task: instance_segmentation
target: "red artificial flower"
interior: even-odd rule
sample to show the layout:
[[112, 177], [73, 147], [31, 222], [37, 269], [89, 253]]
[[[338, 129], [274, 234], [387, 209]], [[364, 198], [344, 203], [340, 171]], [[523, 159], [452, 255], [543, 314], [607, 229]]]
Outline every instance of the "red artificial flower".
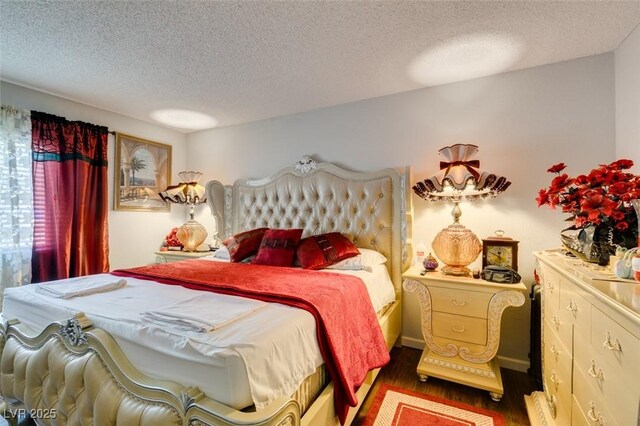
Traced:
[[549, 189], [549, 194], [556, 194], [560, 192], [560, 191], [573, 183], [573, 179], [570, 179], [567, 174], [563, 174], [556, 177], [552, 180], [551, 185]]
[[552, 166], [552, 167], [547, 170], [547, 172], [554, 173], [558, 173], [560, 172], [566, 168], [566, 164], [564, 163], [559, 163]]
[[617, 222], [615, 226], [616, 226], [617, 229], [623, 231], [628, 229], [629, 228], [629, 224], [627, 222], [623, 221], [618, 221], [620, 222]]
[[589, 222], [600, 223], [600, 215], [611, 216], [618, 203], [611, 200], [601, 194], [594, 194], [580, 203], [581, 211], [587, 213]]
[[616, 161], [615, 161], [608, 165], [609, 168], [617, 170], [624, 170], [629, 169], [633, 167], [634, 163], [632, 160], [626, 159], [621, 159]]
[[547, 204], [549, 201], [549, 197], [548, 192], [544, 189], [540, 189], [539, 192], [538, 196], [536, 199], [539, 208], [542, 205]]
[[628, 192], [629, 192], [630, 188], [629, 183], [626, 181], [620, 181], [615, 183], [609, 187], [609, 192], [613, 195], [621, 196], [622, 195]]

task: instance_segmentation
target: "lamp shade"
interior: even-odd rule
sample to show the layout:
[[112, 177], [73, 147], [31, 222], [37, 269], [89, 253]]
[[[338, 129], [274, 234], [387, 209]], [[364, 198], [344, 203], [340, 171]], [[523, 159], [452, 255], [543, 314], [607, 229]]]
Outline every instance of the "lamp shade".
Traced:
[[194, 205], [202, 203], [206, 201], [205, 192], [205, 188], [197, 183], [202, 175], [200, 172], [184, 171], [179, 173], [181, 180], [180, 184], [167, 187], [164, 191], [160, 192], [159, 195], [164, 201], [190, 206], [190, 220], [183, 224], [178, 230], [176, 234], [185, 251], [196, 251], [199, 246], [203, 244], [208, 234], [205, 227], [194, 219]]
[[483, 198], [495, 197], [509, 187], [511, 183], [504, 177], [480, 170], [480, 162], [476, 158], [478, 146], [468, 144], [457, 144], [440, 149], [439, 153], [442, 158], [439, 172], [413, 186], [414, 192], [423, 199], [431, 201], [451, 201], [455, 203], [452, 212], [454, 223], [443, 229], [437, 234], [432, 243], [432, 249], [436, 255], [445, 265], [442, 269], [442, 273], [454, 275], [469, 275], [468, 265], [475, 261], [482, 249], [482, 244], [474, 233], [459, 223], [461, 212], [459, 205], [460, 200], [473, 200]]

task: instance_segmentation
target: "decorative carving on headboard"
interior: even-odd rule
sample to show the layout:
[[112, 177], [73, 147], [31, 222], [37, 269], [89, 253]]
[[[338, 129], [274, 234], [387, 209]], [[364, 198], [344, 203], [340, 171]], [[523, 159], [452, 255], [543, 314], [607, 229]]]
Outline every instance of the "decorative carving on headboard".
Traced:
[[306, 174], [312, 171], [317, 169], [318, 164], [311, 156], [307, 155], [303, 155], [303, 156], [295, 165], [295, 169], [302, 174]]

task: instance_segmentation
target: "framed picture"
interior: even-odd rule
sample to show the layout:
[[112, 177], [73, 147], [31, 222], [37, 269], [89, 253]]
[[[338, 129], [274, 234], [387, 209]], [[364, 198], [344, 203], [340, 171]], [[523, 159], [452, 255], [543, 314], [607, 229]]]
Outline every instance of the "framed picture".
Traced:
[[117, 167], [114, 173], [115, 177], [114, 194], [114, 210], [141, 211], [170, 211], [170, 205], [159, 197], [158, 193], [164, 190], [171, 183], [171, 162], [172, 146], [143, 139], [122, 133], [116, 133], [115, 162]]

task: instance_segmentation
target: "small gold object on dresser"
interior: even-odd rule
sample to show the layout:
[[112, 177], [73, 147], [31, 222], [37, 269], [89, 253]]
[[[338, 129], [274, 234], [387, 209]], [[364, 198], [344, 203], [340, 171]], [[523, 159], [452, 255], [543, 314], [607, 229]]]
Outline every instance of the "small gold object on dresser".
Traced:
[[495, 358], [500, 340], [500, 329], [502, 313], [509, 306], [522, 306], [525, 300], [524, 293], [528, 290], [523, 283], [505, 284], [490, 282], [480, 279], [444, 275], [437, 271], [421, 274], [419, 268], [412, 268], [403, 273], [403, 288], [408, 292], [416, 293], [420, 302], [422, 332], [426, 344], [417, 368], [417, 373], [420, 380], [425, 381], [431, 376], [489, 391], [490, 397], [495, 401], [500, 401], [504, 392], [499, 366]]

